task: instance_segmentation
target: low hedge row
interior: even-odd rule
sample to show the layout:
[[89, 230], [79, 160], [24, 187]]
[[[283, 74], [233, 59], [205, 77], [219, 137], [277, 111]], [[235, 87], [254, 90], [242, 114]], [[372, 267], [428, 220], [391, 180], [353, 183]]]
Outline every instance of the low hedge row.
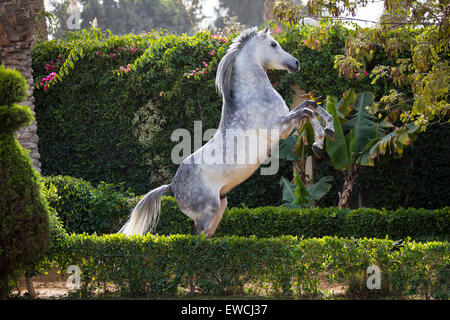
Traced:
[[[400, 239], [408, 236], [416, 240], [450, 240], [450, 206], [434, 210], [416, 209], [412, 208], [392, 210], [366, 208], [354, 209], [323, 208], [307, 209], [289, 209], [281, 207], [239, 208], [234, 207], [226, 210], [216, 233], [217, 236], [229, 236], [233, 235], [242, 236], [275, 237], [286, 235], [309, 237], [335, 236], [344, 237], [367, 237]], [[56, 209], [68, 232], [83, 233], [113, 233], [119, 230], [140, 198], [126, 192], [121, 192], [112, 185], [101, 184], [96, 188], [87, 182], [77, 178], [56, 176], [58, 177], [45, 177], [47, 184], [54, 184], [58, 191], [59, 198], [50, 200], [50, 206]], [[174, 197], [162, 197], [162, 207], [160, 220], [155, 232], [163, 235], [178, 234], [191, 234], [193, 230], [193, 221], [180, 211]]]
[[[289, 209], [282, 207], [267, 207], [256, 208], [230, 208], [226, 210], [216, 232], [216, 236], [229, 236], [234, 235], [238, 236], [277, 237], [285, 235], [312, 237], [332, 236], [361, 238], [366, 237], [383, 238], [387, 236], [393, 239], [399, 239], [410, 237], [416, 240], [450, 240], [450, 207], [432, 210], [409, 208], [405, 209], [401, 208], [394, 211], [368, 208], [353, 209], [325, 208], [317, 208]], [[177, 206], [175, 199], [171, 197], [165, 197], [162, 202], [162, 210], [159, 224], [155, 232], [166, 235], [177, 233], [188, 234], [193, 231], [193, 224], [191, 220], [181, 213]]]
[[[81, 288], [78, 292], [85, 296], [97, 289], [114, 288], [119, 295], [133, 296], [178, 295], [199, 293], [209, 295], [243, 294], [258, 295], [309, 295], [322, 293], [320, 279], [325, 273], [331, 283], [337, 282], [348, 286], [348, 293], [370, 295], [401, 295], [416, 294], [426, 297], [448, 299], [450, 290], [450, 246], [448, 242], [417, 243], [410, 241], [399, 243], [389, 239], [356, 239], [329, 237], [305, 239], [289, 236], [259, 239], [255, 237], [223, 237], [208, 239], [201, 236], [184, 235], [158, 236], [152, 235], [127, 237], [118, 234], [101, 236], [82, 234], [74, 234], [59, 241], [50, 257], [64, 273], [69, 265], [77, 265], [81, 270]], [[381, 289], [367, 289], [367, 268], [373, 264], [380, 267]]]

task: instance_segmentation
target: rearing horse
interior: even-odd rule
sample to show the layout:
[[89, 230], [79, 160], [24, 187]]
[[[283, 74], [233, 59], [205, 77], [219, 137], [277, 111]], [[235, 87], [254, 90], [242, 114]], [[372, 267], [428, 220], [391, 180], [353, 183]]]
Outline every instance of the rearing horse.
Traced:
[[[314, 151], [318, 152], [322, 149], [325, 135], [333, 138], [334, 134], [333, 119], [327, 112], [313, 101], [305, 101], [291, 111], [280, 95], [273, 87], [266, 73], [267, 69], [285, 70], [292, 74], [299, 71], [300, 65], [298, 60], [283, 50], [266, 29], [259, 32], [254, 28], [243, 31], [233, 42], [219, 64], [216, 77], [216, 85], [223, 98], [222, 114], [217, 132], [205, 145], [183, 160], [170, 184], [161, 186], [147, 193], [134, 209], [129, 219], [119, 232], [129, 235], [134, 234], [143, 234], [148, 230], [153, 231], [159, 219], [162, 195], [171, 189], [181, 210], [195, 222], [195, 234], [204, 233], [208, 238], [213, 235], [221, 219], [227, 204], [227, 193], [251, 176], [269, 156], [279, 139], [288, 137], [296, 125], [306, 118], [311, 122], [315, 135]], [[324, 130], [315, 115], [322, 118], [326, 125]], [[247, 144], [241, 141], [254, 141]], [[255, 149], [255, 141], [259, 143]], [[254, 161], [248, 161], [253, 157]]]

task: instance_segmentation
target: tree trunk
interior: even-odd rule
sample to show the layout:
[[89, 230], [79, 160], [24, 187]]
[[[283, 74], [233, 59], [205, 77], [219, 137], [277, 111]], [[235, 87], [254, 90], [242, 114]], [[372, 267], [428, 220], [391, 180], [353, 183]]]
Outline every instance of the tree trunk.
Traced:
[[339, 195], [339, 205], [338, 203], [339, 208], [348, 208], [349, 202], [350, 197], [354, 186], [356, 182], [357, 175], [357, 171], [360, 165], [356, 164], [345, 174], [344, 181], [343, 191], [338, 193]]
[[44, 0], [30, 0], [31, 7], [32, 9], [32, 13], [35, 25], [34, 30], [34, 39], [33, 46], [37, 42], [43, 42], [48, 40], [48, 33], [46, 19], [45, 14], [44, 16], [45, 11]]
[[31, 277], [27, 276], [25, 276], [26, 283], [28, 294], [32, 297], [36, 297], [36, 293], [34, 289], [33, 283], [32, 282]]
[[[33, 80], [31, 62], [31, 52], [30, 48], [33, 41], [34, 20], [30, 3], [28, 0], [5, 0], [0, 5], [0, 15], [2, 18], [0, 21], [0, 45], [2, 48], [1, 60], [5, 67], [14, 69], [20, 72], [27, 80], [29, 96], [27, 100], [22, 104], [29, 105], [34, 115]], [[31, 126], [19, 129], [17, 133], [17, 137], [22, 147], [30, 151], [30, 155], [35, 169], [40, 172], [40, 156], [38, 150], [37, 124], [35, 120]]]

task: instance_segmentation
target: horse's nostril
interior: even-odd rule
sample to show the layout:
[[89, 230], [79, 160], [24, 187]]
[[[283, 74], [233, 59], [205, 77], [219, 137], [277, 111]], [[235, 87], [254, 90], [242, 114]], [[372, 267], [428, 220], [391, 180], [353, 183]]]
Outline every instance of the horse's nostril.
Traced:
[[298, 60], [296, 60], [296, 66], [298, 67], [300, 64]]

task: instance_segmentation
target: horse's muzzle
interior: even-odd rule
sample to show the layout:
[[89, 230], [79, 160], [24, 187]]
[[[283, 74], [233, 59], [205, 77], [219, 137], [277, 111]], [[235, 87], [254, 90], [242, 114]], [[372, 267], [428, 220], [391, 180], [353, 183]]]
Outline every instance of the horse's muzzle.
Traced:
[[290, 63], [286, 64], [288, 71], [290, 74], [294, 74], [300, 70], [300, 64], [298, 60], [296, 58], [295, 61]]

